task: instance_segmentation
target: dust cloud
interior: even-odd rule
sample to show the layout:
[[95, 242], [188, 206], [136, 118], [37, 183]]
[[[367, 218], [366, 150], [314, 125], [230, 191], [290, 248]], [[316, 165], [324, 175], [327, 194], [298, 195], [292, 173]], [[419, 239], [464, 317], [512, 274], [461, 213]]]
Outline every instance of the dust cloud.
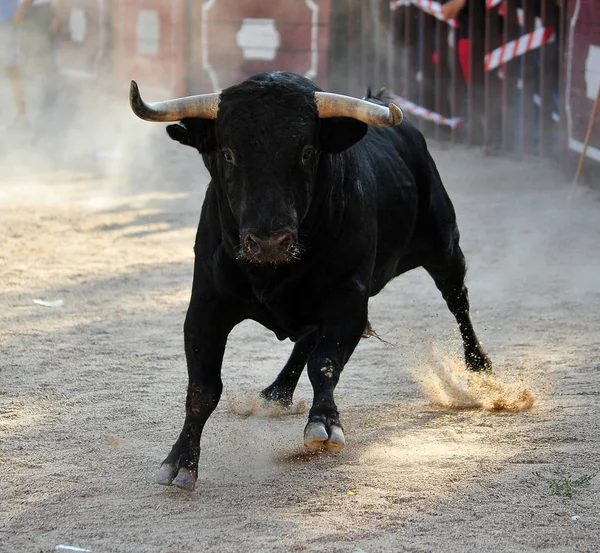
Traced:
[[495, 374], [475, 373], [468, 371], [464, 366], [464, 362], [460, 359], [434, 353], [434, 359], [424, 376], [419, 379], [419, 383], [423, 391], [435, 406], [450, 409], [477, 409], [496, 412], [502, 411], [519, 412], [531, 410], [536, 401], [536, 395], [530, 388], [531, 384], [524, 381], [520, 378], [516, 379], [510, 375], [501, 377]]
[[[10, 79], [5, 76], [3, 67], [0, 76], [0, 130], [0, 163], [5, 183], [31, 184], [37, 183], [52, 187], [68, 178], [91, 179], [95, 181], [95, 191], [99, 198], [115, 198], [152, 191], [173, 192], [187, 191], [195, 184], [181, 175], [180, 168], [196, 167], [200, 174], [195, 183], [201, 186], [208, 181], [198, 154], [174, 144], [165, 134], [165, 124], [152, 124], [138, 119], [130, 110], [128, 97], [129, 81], [115, 79], [108, 69], [100, 68], [96, 76], [85, 76], [74, 74], [61, 65], [61, 59], [57, 52], [54, 59], [33, 60], [34, 64], [23, 54], [18, 69], [23, 88], [24, 113], [20, 113], [19, 103]], [[149, 90], [144, 94], [150, 101], [169, 94]]]
[[45, 106], [36, 101], [35, 90], [28, 91], [36, 86], [36, 80], [27, 83], [28, 99], [26, 120], [19, 119], [14, 112], [8, 88], [5, 82], [0, 82], [0, 100], [4, 108], [0, 116], [1, 125], [8, 129], [0, 138], [0, 163], [9, 178], [57, 180], [66, 172], [76, 173], [83, 178], [92, 178], [106, 183], [106, 193], [115, 195], [172, 186], [163, 169], [167, 166], [173, 149], [162, 125], [150, 125], [136, 119], [129, 109], [126, 87], [111, 91], [90, 89], [78, 83], [61, 79], [56, 100], [51, 106]]
[[302, 414], [308, 411], [308, 402], [305, 400], [296, 401], [289, 407], [265, 400], [254, 390], [237, 388], [234, 390], [226, 390], [224, 393], [229, 410], [235, 414], [244, 418], [254, 416], [268, 418], [280, 418], [291, 415]]

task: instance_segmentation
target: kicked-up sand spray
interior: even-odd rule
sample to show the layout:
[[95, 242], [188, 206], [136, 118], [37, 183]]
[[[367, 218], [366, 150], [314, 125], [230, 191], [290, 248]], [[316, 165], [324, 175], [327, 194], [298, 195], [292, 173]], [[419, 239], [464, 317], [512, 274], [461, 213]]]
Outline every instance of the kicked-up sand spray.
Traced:
[[441, 356], [434, 352], [435, 361], [426, 373], [419, 380], [420, 385], [434, 405], [445, 408], [454, 409], [482, 409], [488, 411], [504, 411], [517, 412], [526, 411], [532, 408], [535, 402], [535, 395], [522, 380], [517, 381], [501, 378], [493, 374], [471, 372], [466, 369], [463, 361], [446, 356]]
[[269, 418], [280, 418], [286, 416], [300, 414], [304, 413], [308, 411], [308, 402], [305, 400], [295, 401], [291, 406], [286, 407], [279, 403], [265, 400], [256, 390], [247, 389], [238, 391], [225, 390], [224, 394], [230, 411], [242, 417], [246, 417], [255, 416]]

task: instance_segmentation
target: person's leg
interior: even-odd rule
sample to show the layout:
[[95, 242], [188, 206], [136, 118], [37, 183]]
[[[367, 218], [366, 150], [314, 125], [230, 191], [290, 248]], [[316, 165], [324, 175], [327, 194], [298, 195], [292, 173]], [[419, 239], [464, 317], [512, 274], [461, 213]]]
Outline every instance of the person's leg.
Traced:
[[17, 113], [20, 116], [26, 116], [26, 111], [25, 88], [21, 73], [18, 67], [6, 67], [5, 71], [10, 81], [12, 91]]
[[21, 68], [21, 58], [18, 41], [17, 30], [12, 24], [4, 24], [0, 30], [2, 36], [0, 41], [3, 51], [4, 70], [9, 80], [17, 115], [17, 121], [26, 121], [26, 113], [27, 109], [25, 84], [23, 74]]

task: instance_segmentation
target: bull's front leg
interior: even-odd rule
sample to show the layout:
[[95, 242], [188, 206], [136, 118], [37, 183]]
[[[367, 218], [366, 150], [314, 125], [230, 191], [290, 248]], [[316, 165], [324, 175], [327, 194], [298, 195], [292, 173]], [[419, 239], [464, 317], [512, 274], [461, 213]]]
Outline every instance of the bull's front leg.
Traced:
[[308, 362], [308, 375], [313, 388], [313, 403], [309, 413], [307, 425], [304, 432], [304, 443], [307, 448], [317, 450], [324, 446], [328, 451], [338, 451], [344, 448], [345, 440], [338, 410], [334, 400], [334, 391], [342, 371], [360, 339], [367, 323], [368, 299], [367, 287], [358, 278], [354, 278], [336, 291], [327, 300], [324, 307], [320, 339]]
[[198, 474], [198, 464], [200, 452], [200, 440], [203, 429], [209, 417], [217, 406], [222, 392], [221, 368], [228, 334], [238, 321], [233, 319], [232, 315], [235, 311], [232, 307], [224, 304], [209, 286], [194, 287], [184, 326], [184, 339], [188, 373], [188, 387], [187, 391], [185, 419], [180, 435], [162, 464], [156, 479], [157, 484], [172, 485], [188, 490], [194, 490]]

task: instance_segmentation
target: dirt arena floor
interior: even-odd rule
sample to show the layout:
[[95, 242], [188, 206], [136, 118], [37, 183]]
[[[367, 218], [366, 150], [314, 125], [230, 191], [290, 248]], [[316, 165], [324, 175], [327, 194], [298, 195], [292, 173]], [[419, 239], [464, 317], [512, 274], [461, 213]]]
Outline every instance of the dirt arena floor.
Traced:
[[336, 395], [346, 432], [347, 449], [335, 455], [307, 455], [301, 442], [311, 391], [303, 375], [290, 413], [276, 412], [262, 406], [255, 395], [275, 377], [292, 348], [254, 323], [243, 323], [231, 334], [223, 370], [225, 394], [204, 432], [197, 490], [191, 493], [153, 484], [154, 473], [178, 434], [183, 420], [186, 379], [182, 329], [191, 283], [193, 238], [207, 179], [200, 160], [181, 153], [183, 168], [120, 176], [50, 168], [33, 171], [15, 164], [0, 184], [0, 553], [43, 553], [70, 546], [97, 553], [286, 552], [361, 553], [600, 552], [600, 474], [600, 399], [600, 192], [581, 187], [576, 189], [548, 163], [485, 157], [475, 149], [434, 150], [434, 155], [456, 208], [469, 267], [468, 279], [475, 327], [495, 366], [495, 378], [466, 383], [456, 325], [433, 283], [421, 269], [399, 277], [371, 302], [370, 321], [381, 339], [363, 340], [343, 373]]

